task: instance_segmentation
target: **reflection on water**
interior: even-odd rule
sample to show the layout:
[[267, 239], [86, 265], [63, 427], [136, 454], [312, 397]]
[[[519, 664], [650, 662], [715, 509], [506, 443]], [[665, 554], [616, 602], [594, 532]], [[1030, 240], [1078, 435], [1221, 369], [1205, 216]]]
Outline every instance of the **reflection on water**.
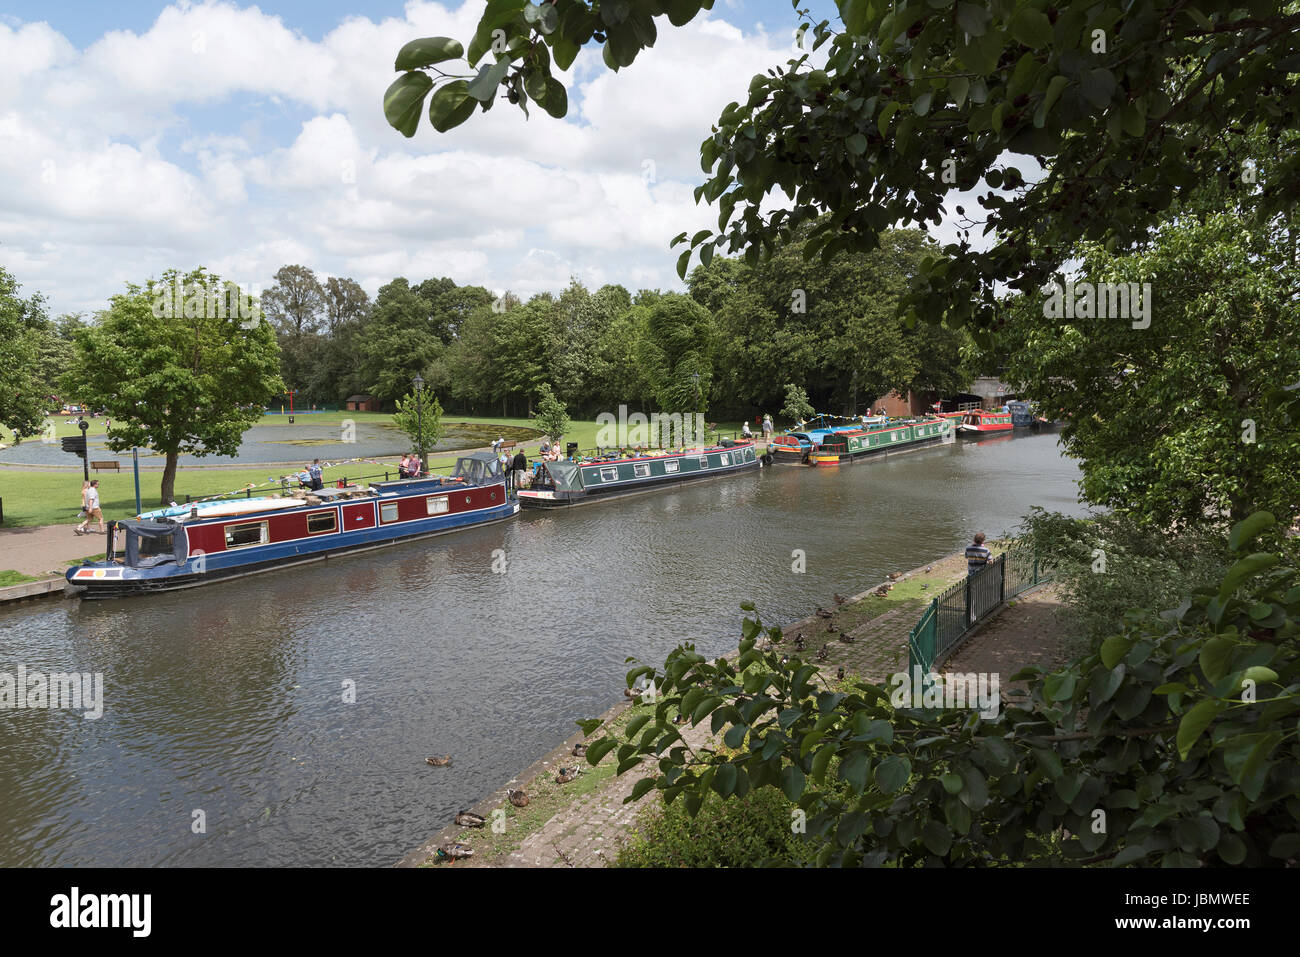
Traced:
[[[679, 640], [695, 640], [706, 654], [724, 653], [737, 645], [741, 600], [754, 599], [766, 620], [789, 622], [820, 604], [961, 547], [976, 530], [995, 536], [1014, 528], [1032, 504], [1076, 514], [1076, 465], [1058, 455], [1053, 435], [1017, 435], [937, 447], [835, 469], [780, 468], [557, 513], [523, 514], [514, 521], [294, 570], [152, 597], [99, 603], [58, 602], [0, 612], [0, 670], [104, 672], [106, 714], [97, 722], [59, 711], [0, 711], [0, 865], [387, 865], [575, 730], [573, 720], [598, 714], [619, 700], [628, 655], [658, 663]], [[429, 767], [423, 759], [434, 752], [455, 755], [452, 769]], [[791, 572], [792, 549], [806, 552], [806, 574]], [[492, 573], [495, 549], [506, 551], [505, 572]], [[194, 811], [206, 817], [206, 834], [193, 834]], [[354, 682], [355, 704], [342, 701]]]

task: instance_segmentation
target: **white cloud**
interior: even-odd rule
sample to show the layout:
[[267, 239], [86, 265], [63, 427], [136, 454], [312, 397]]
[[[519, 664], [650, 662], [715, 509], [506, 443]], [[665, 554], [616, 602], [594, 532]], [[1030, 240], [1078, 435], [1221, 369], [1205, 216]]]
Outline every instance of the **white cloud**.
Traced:
[[682, 29], [663, 28], [656, 45], [615, 76], [601, 67], [596, 52], [584, 50], [569, 77], [571, 114], [560, 122], [533, 108], [530, 120], [504, 101], [445, 136], [423, 124], [415, 139], [406, 140], [386, 125], [381, 106], [396, 51], [412, 37], [443, 34], [467, 41], [482, 7], [478, 0], [455, 6], [412, 1], [399, 19], [348, 18], [316, 42], [284, 18], [228, 2], [172, 3], [144, 32], [111, 31], [80, 51], [45, 23], [0, 27], [0, 262], [31, 290], [47, 293], [56, 312], [99, 309], [124, 283], [202, 264], [240, 283], [267, 285], [280, 265], [302, 262], [323, 275], [353, 276], [371, 292], [399, 274], [416, 281], [440, 275], [522, 293], [562, 289], [573, 275], [588, 283], [678, 288], [670, 237], [714, 223], [717, 211], [694, 204], [699, 145], [727, 101], [743, 99], [751, 76], [789, 56], [789, 38], [739, 30], [715, 12]]

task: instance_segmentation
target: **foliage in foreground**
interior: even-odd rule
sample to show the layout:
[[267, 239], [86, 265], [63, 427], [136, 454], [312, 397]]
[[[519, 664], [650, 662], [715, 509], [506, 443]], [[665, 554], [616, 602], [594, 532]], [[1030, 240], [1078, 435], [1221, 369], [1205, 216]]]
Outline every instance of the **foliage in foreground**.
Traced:
[[1034, 508], [1025, 520], [1013, 547], [1037, 558], [1050, 569], [1069, 611], [1060, 617], [1067, 645], [1075, 654], [1095, 650], [1130, 609], [1156, 611], [1176, 605], [1189, 590], [1219, 581], [1230, 560], [1225, 552], [1223, 537], [1198, 528], [1190, 528], [1175, 537], [1138, 524], [1130, 515], [1115, 513], [1084, 519]]
[[648, 807], [642, 814], [639, 833], [621, 849], [616, 862], [619, 867], [751, 867], [763, 864], [800, 865], [810, 858], [808, 846], [794, 831], [791, 825], [794, 805], [775, 789], [763, 789], [753, 793], [747, 800], [726, 800], [715, 793], [707, 794], [696, 815], [689, 814], [683, 802]]
[[[975, 710], [895, 708], [886, 689], [860, 682], [847, 694], [821, 689], [816, 667], [759, 645], [780, 632], [747, 617], [738, 659], [708, 661], [686, 643], [670, 654], [662, 670], [640, 665], [628, 673], [629, 686], [643, 675], [658, 686], [656, 713], [630, 721], [620, 741], [608, 735], [591, 744], [586, 756], [593, 765], [616, 748], [619, 774], [655, 760], [660, 772], [637, 783], [628, 801], [657, 790], [695, 816], [709, 792], [741, 800], [764, 787], [778, 788], [807, 813], [807, 836], [825, 841], [815, 858], [818, 865], [997, 865], [1059, 855], [1073, 863], [1278, 866], [1300, 856], [1300, 743], [1297, 737], [1300, 679], [1296, 650], [1300, 619], [1300, 578], [1275, 552], [1246, 553], [1246, 546], [1275, 523], [1269, 513], [1258, 513], [1233, 527], [1227, 546], [1235, 561], [1215, 588], [1200, 589], [1167, 613], [1131, 613], [1097, 651], [1050, 675], [1030, 669], [1011, 678], [1029, 680], [1029, 698], [984, 721]], [[680, 710], [696, 725], [707, 719], [733, 753], [690, 748], [670, 719]], [[1042, 836], [1059, 833], [1062, 840], [1048, 848]], [[579, 722], [591, 735], [600, 721]]]

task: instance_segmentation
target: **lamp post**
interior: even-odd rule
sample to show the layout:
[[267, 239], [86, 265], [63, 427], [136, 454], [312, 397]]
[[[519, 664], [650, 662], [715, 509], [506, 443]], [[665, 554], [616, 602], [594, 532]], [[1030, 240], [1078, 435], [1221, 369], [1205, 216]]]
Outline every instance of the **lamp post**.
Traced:
[[424, 437], [422, 423], [422, 393], [424, 382], [423, 377], [417, 373], [412, 380], [416, 389], [417, 397], [417, 428], [418, 434], [417, 443], [421, 464], [421, 475], [427, 474], [428, 470], [427, 456], [424, 446]]

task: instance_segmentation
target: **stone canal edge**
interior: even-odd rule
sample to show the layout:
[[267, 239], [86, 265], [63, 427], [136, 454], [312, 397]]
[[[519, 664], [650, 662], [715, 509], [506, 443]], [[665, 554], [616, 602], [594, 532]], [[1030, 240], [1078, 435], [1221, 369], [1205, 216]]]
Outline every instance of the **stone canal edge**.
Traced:
[[[437, 866], [458, 867], [612, 867], [622, 843], [632, 836], [645, 801], [623, 804], [640, 778], [657, 771], [654, 765], [616, 777], [612, 758], [593, 767], [572, 751], [587, 738], [579, 731], [468, 810], [487, 819], [488, 827], [471, 830], [449, 823], [396, 864], [400, 867], [431, 866], [438, 862], [437, 848], [448, 843], [463, 842], [474, 849], [474, 857]], [[964, 552], [959, 551], [900, 575], [894, 588], [897, 596], [879, 596], [880, 582], [834, 606], [835, 617], [829, 621], [815, 613], [782, 629], [788, 642], [797, 634], [804, 636], [806, 657], [831, 677], [841, 665], [849, 676], [879, 682], [907, 667], [907, 637], [929, 598], [965, 575]], [[1044, 665], [1059, 656], [1059, 644], [1049, 638], [1055, 632], [1054, 617], [1060, 606], [1055, 588], [1048, 586], [1009, 603], [1017, 613], [1007, 621], [1015, 633], [999, 643], [999, 619], [995, 616], [959, 654], [965, 671], [985, 656], [976, 650], [985, 643], [1040, 646]], [[597, 735], [628, 722], [634, 703], [624, 700], [599, 716], [605, 726]], [[708, 723], [681, 729], [693, 748], [710, 739]], [[555, 781], [560, 768], [582, 768], [584, 773], [563, 786]], [[507, 796], [512, 789], [524, 790], [530, 798], [526, 808], [513, 807]], [[1006, 655], [1020, 657], [1022, 648], [992, 655], [989, 664], [1011, 665]], [[830, 656], [825, 662], [815, 662], [815, 654], [824, 644]], [[851, 644], [837, 640], [841, 630], [855, 639]], [[494, 812], [505, 833], [491, 830]]]

